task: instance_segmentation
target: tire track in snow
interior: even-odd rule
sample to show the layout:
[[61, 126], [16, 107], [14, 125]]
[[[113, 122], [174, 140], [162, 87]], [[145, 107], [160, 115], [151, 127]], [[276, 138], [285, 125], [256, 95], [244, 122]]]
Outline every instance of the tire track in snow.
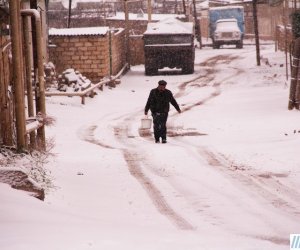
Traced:
[[[158, 211], [167, 218], [173, 224], [177, 227], [182, 230], [193, 230], [196, 228], [178, 214], [168, 203], [160, 191], [148, 177], [143, 173], [141, 165], [142, 163], [142, 158], [141, 154], [136, 152], [132, 149], [128, 149], [129, 148], [125, 146], [124, 148], [119, 148], [123, 153], [124, 158], [126, 162], [130, 173], [141, 185], [147, 193], [147, 194]], [[117, 149], [95, 139], [94, 132], [98, 126], [92, 125], [88, 127], [80, 130], [79, 135], [81, 139], [88, 142], [99, 146], [104, 148], [111, 149]], [[114, 133], [117, 139], [125, 145], [125, 138], [128, 138], [128, 124], [117, 127], [114, 128]], [[132, 119], [129, 118], [125, 118], [126, 123]]]
[[[159, 190], [147, 176], [143, 173], [141, 165], [146, 161], [142, 156], [133, 149], [129, 147], [125, 147], [125, 149], [122, 149], [125, 161], [126, 161], [130, 172], [137, 180], [143, 187], [146, 191], [148, 195], [159, 212], [165, 216], [174, 224], [179, 228], [185, 230], [195, 230], [195, 227], [177, 213], [172, 208], [167, 202]], [[185, 95], [185, 92], [188, 85], [193, 84], [197, 81], [201, 80], [201, 83], [197, 86], [202, 87], [210, 86], [208, 85], [214, 80], [214, 76], [215, 70], [210, 68], [207, 70], [208, 74], [206, 75], [197, 77], [192, 80], [185, 82], [179, 86], [179, 92], [175, 96], [176, 98]], [[118, 140], [124, 145], [128, 145], [127, 141], [128, 137], [129, 125], [132, 119], [136, 114], [133, 114], [124, 119], [124, 123], [120, 126], [115, 128], [115, 135]], [[189, 106], [183, 108], [182, 111], [187, 111], [196, 106], [201, 105], [220, 94], [220, 84], [213, 83], [213, 87], [215, 87], [215, 91], [208, 97], [201, 100]], [[225, 60], [225, 58], [229, 60], [234, 60], [230, 56], [222, 57], [218, 56], [211, 59], [210, 62], [212, 65], [216, 64], [220, 60]], [[228, 78], [233, 77], [229, 76]]]
[[[188, 145], [180, 143], [175, 143], [176, 145], [185, 149], [191, 158], [190, 160], [194, 162], [198, 162], [202, 159], [206, 160], [209, 165], [213, 167], [213, 169], [224, 176], [226, 180], [234, 180], [238, 188], [250, 196], [254, 202], [263, 205], [266, 199], [268, 201], [272, 200], [273, 194], [269, 192], [269, 185], [264, 187], [251, 178], [254, 176], [248, 176], [245, 170], [241, 170], [243, 173], [238, 173], [230, 168], [230, 162], [222, 161], [219, 156], [204, 148], [197, 148], [192, 145]], [[153, 172], [158, 175], [164, 175], [168, 177], [168, 181], [180, 196], [186, 200], [195, 213], [199, 213], [203, 220], [208, 218], [211, 224], [220, 227], [224, 227], [224, 230], [230, 231], [234, 229], [224, 225], [224, 215], [218, 213], [208, 208], [213, 207], [211, 201], [207, 201], [205, 195], [198, 194], [196, 195], [199, 202], [195, 202], [195, 196], [194, 189], [190, 190], [187, 188], [180, 182], [173, 178], [172, 173], [165, 172], [161, 173], [154, 169]], [[267, 226], [272, 228], [273, 233], [268, 235], [268, 231], [266, 234], [251, 234], [241, 231], [237, 234], [248, 237], [270, 242], [277, 245], [288, 245], [289, 241], [283, 236], [278, 227], [278, 219], [274, 224], [271, 217], [257, 211], [252, 211], [242, 206], [241, 207], [242, 211], [246, 217], [248, 216], [256, 218], [263, 222]], [[236, 207], [237, 203], [237, 197], [228, 193], [223, 193], [222, 190], [212, 190], [215, 194], [211, 200], [218, 199], [218, 195], [220, 195], [233, 205]], [[289, 207], [286, 209], [282, 210], [282, 204], [278, 203], [275, 207], [278, 213], [287, 212], [290, 214], [290, 207], [295, 212], [291, 218], [296, 221], [299, 220], [299, 212], [297, 212], [297, 206]], [[285, 191], [292, 197], [294, 192], [290, 188]], [[189, 181], [192, 182], [199, 183], [197, 179], [190, 178]], [[274, 183], [278, 184], [276, 179], [272, 179]], [[147, 162], [147, 163], [151, 169], [151, 163]], [[264, 199], [258, 199], [258, 197], [262, 197]], [[276, 211], [272, 210], [274, 215]], [[273, 189], [277, 190], [278, 186]]]
[[[122, 151], [130, 173], [141, 185], [147, 193], [152, 202], [159, 212], [167, 218], [173, 224], [180, 229], [185, 230], [193, 230], [197, 229], [173, 209], [168, 203], [161, 192], [158, 187], [156, 187], [149, 177], [146, 176], [142, 169], [144, 159], [143, 156], [128, 143], [128, 134], [130, 123], [137, 114], [136, 113], [122, 117], [125, 121], [122, 125], [114, 128], [114, 134], [118, 141], [122, 143], [124, 147], [118, 149]], [[185, 93], [187, 86], [195, 84], [195, 80], [200, 80], [203, 82], [197, 85], [199, 87], [203, 87], [210, 86], [211, 82], [213, 82], [215, 70], [208, 68], [206, 76], [200, 76], [193, 80], [184, 83], [179, 86], [179, 92], [174, 96], [179, 97], [186, 94]], [[94, 132], [97, 127], [94, 125], [88, 127], [83, 134], [83, 139], [89, 142], [105, 148], [116, 149], [99, 141], [94, 138]], [[210, 96], [182, 109], [186, 112], [196, 106], [201, 105], [220, 94], [220, 84], [214, 83], [211, 85], [216, 88], [216, 89]], [[208, 66], [216, 64], [220, 60], [225, 60], [221, 57], [216, 57], [209, 60]]]
[[[210, 166], [217, 167], [220, 172], [227, 178], [231, 178], [242, 184], [242, 187], [246, 187], [245, 192], [250, 192], [260, 196], [267, 201], [276, 209], [281, 213], [283, 209], [292, 219], [299, 220], [300, 210], [299, 212], [300, 202], [300, 193], [296, 190], [283, 183], [279, 178], [284, 178], [284, 175], [272, 173], [260, 173], [257, 171], [246, 171], [238, 169], [234, 170], [230, 169], [231, 163], [225, 158], [220, 157], [211, 151], [210, 151], [203, 147], [198, 150], [199, 156], [207, 161]], [[228, 62], [239, 57], [217, 56], [209, 59], [200, 65], [211, 67], [207, 72], [208, 75], [184, 83], [180, 85], [179, 89], [180, 89], [178, 96], [182, 96], [188, 86], [195, 83], [192, 81], [205, 80], [209, 80], [213, 82], [215, 78], [213, 75], [218, 71], [213, 68], [221, 59]], [[289, 241], [285, 238], [269, 235], [245, 235], [245, 236], [259, 239], [271, 242], [278, 245], [288, 245]], [[210, 100], [212, 98], [221, 94], [219, 86], [222, 84], [215, 83], [211, 85], [203, 83], [199, 87], [212, 86], [216, 86], [216, 90], [208, 97], [184, 108], [184, 111], [187, 111]], [[237, 75], [243, 73], [240, 69], [233, 68], [237, 72], [231, 75], [218, 82], [224, 82]], [[263, 214], [256, 214], [268, 224], [271, 222], [267, 220]], [[288, 200], [284, 198], [288, 196]]]
[[213, 98], [214, 98], [221, 94], [221, 90], [220, 86], [222, 85], [221, 83], [225, 82], [237, 75], [238, 75], [244, 72], [239, 69], [233, 68], [235, 72], [226, 77], [221, 80], [215, 81], [216, 75], [218, 71], [214, 66], [221, 63], [225, 63], [227, 64], [236, 59], [240, 56], [222, 55], [218, 55], [208, 59], [204, 62], [199, 65], [205, 67], [206, 67], [206, 75], [201, 75], [197, 77], [183, 83], [179, 87], [179, 92], [174, 95], [177, 98], [185, 95], [187, 87], [192, 86], [196, 86], [200, 88], [203, 87], [208, 87], [210, 86], [216, 88], [209, 96], [189, 105], [182, 108], [182, 113], [191, 110], [191, 109], [204, 104]]
[[[135, 150], [127, 146], [122, 150], [124, 158], [126, 162], [130, 173], [141, 185], [147, 193], [152, 202], [158, 211], [163, 215], [173, 224], [178, 228], [182, 230], [195, 230], [195, 227], [186, 220], [171, 207], [168, 203], [159, 189], [151, 180], [151, 179], [146, 176], [142, 169], [143, 161], [143, 155]], [[115, 127], [115, 135], [118, 140], [122, 143], [126, 145], [126, 139], [128, 136], [128, 126], [124, 125], [121, 127]], [[127, 122], [131, 120], [130, 118], [126, 118]]]
[[83, 129], [82, 127], [78, 133], [78, 137], [79, 135], [80, 139], [88, 142], [99, 146], [108, 149], [116, 149], [116, 148], [104, 143], [100, 141], [95, 139], [94, 133], [97, 128], [97, 126], [95, 125], [91, 125], [88, 127]]
[[[276, 209], [274, 212], [282, 213], [296, 221], [299, 220], [300, 210], [299, 212], [300, 202], [300, 195], [298, 191], [289, 187], [275, 177], [283, 178], [286, 176], [268, 173], [266, 178], [264, 173], [260, 173], [259, 171], [244, 169], [243, 167], [231, 166], [234, 164], [221, 155], [212, 152], [204, 148], [200, 148], [198, 151], [200, 155], [206, 159], [210, 166], [217, 168], [220, 173], [240, 184], [238, 186], [242, 188], [245, 192], [249, 194], [257, 201], [257, 197], [261, 197]], [[289, 240], [283, 237], [271, 235], [246, 235], [245, 236], [271, 242], [277, 245], [289, 245]], [[274, 229], [277, 229], [273, 222], [263, 214], [255, 214], [268, 224], [272, 223]], [[289, 197], [288, 200], [283, 197]]]
[[134, 153], [129, 150], [123, 150], [124, 158], [126, 160], [129, 170], [130, 174], [139, 182], [146, 191], [152, 202], [160, 213], [166, 217], [177, 227], [182, 230], [195, 230], [195, 227], [187, 221], [174, 210], [167, 202], [158, 188], [154, 184], [143, 172], [141, 166], [141, 160], [139, 160], [139, 156], [135, 153]]
[[[208, 150], [203, 148], [198, 150], [200, 155], [212, 166], [217, 167], [225, 173], [225, 172], [235, 179], [243, 182], [256, 189], [257, 193], [259, 193], [272, 204], [275, 208], [280, 209], [284, 208], [289, 213], [296, 215], [300, 214], [299, 208], [300, 204], [300, 192], [287, 186], [277, 178], [283, 177], [285, 176], [279, 176], [273, 173], [263, 173], [256, 171], [243, 171], [239, 170], [235, 171], [230, 170], [230, 163], [224, 156], [223, 158]], [[213, 80], [214, 81], [217, 71], [214, 67], [218, 64], [227, 64], [236, 59], [240, 56], [221, 55], [217, 55], [200, 64], [202, 66], [210, 67], [205, 78]], [[185, 108], [185, 111], [189, 110], [196, 106], [201, 105], [222, 92], [217, 88], [210, 96]], [[236, 72], [219, 81], [224, 82], [243, 72], [239, 69], [233, 68]], [[186, 87], [194, 81], [189, 81], [180, 85], [180, 91], [184, 92]], [[282, 193], [285, 197], [289, 197], [287, 200], [282, 197]], [[215, 83], [218, 88], [222, 84]], [[281, 192], [281, 195], [277, 194]]]
[[299, 208], [300, 206], [300, 195], [299, 191], [292, 188], [284, 184], [279, 180], [287, 176], [283, 174], [260, 172], [255, 170], [251, 170], [243, 168], [243, 166], [235, 166], [234, 163], [228, 160], [223, 156], [219, 154], [214, 153], [202, 147], [202, 148], [198, 150], [199, 154], [204, 157], [211, 166], [218, 168], [219, 171], [233, 179], [245, 185], [253, 191], [258, 195], [262, 197], [269, 202], [272, 206], [281, 211], [284, 209], [288, 214], [292, 214], [299, 218], [300, 214]]

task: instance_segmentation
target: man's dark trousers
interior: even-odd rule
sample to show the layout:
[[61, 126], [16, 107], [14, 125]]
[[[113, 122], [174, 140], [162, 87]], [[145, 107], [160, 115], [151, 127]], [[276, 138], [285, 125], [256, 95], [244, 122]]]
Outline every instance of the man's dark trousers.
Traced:
[[163, 139], [161, 140], [166, 140], [166, 135], [167, 131], [166, 124], [168, 116], [168, 113], [155, 113], [151, 115], [153, 116], [154, 129], [154, 136], [156, 141], [159, 141], [160, 136]]

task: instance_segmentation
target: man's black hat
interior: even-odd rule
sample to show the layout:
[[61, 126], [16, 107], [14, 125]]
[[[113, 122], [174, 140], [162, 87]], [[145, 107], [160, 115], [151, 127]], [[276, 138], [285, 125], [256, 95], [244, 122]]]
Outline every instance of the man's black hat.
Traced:
[[161, 80], [157, 83], [160, 85], [166, 86], [167, 84], [168, 83], [164, 80]]

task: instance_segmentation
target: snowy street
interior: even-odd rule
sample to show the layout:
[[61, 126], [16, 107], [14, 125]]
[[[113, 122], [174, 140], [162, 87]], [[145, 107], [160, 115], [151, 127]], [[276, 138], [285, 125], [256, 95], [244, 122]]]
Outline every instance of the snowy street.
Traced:
[[[54, 186], [48, 186], [45, 202], [32, 198], [24, 192], [15, 190], [0, 182], [0, 250], [11, 250], [163, 250], [289, 250], [289, 238], [292, 233], [300, 233], [300, 163], [299, 154], [300, 138], [299, 111], [287, 109], [290, 81], [286, 81], [284, 52], [274, 52], [274, 45], [261, 45], [262, 65], [256, 67], [255, 46], [244, 45], [244, 49], [223, 48], [215, 50], [211, 48], [196, 49], [195, 73], [191, 75], [182, 75], [175, 72], [165, 71], [155, 76], [144, 76], [144, 65], [134, 66], [121, 79], [121, 84], [113, 88], [106, 87], [93, 98], [86, 98], [86, 105], [81, 105], [79, 98], [47, 97], [47, 113], [56, 119], [55, 125], [46, 129], [46, 136], [55, 140], [54, 156], [46, 166]], [[162, 79], [168, 82], [167, 87], [174, 95], [182, 111], [179, 115], [172, 105], [167, 124], [168, 131], [167, 144], [155, 144], [152, 132], [139, 130], [149, 92]]]

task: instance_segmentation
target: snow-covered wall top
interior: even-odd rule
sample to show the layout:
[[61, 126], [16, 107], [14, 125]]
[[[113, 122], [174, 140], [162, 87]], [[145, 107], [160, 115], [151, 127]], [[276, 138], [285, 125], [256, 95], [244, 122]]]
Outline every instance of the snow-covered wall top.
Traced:
[[109, 27], [90, 27], [86, 28], [65, 28], [61, 29], [51, 28], [49, 31], [49, 35], [60, 36], [71, 36], [90, 35], [104, 35], [108, 33]]

